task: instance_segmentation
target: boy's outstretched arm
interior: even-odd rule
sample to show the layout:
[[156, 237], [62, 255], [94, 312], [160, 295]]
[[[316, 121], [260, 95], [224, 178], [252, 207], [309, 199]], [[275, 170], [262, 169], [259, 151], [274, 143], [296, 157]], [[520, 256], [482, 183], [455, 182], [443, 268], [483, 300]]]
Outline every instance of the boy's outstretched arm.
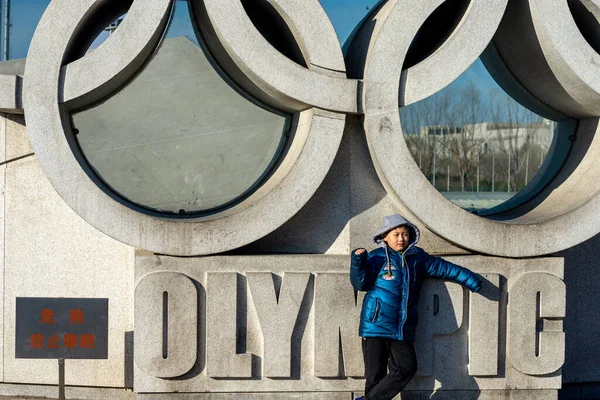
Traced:
[[429, 255], [424, 251], [426, 269], [429, 276], [439, 278], [446, 279], [464, 286], [473, 292], [477, 292], [481, 289], [482, 281], [477, 275], [468, 269], [452, 263], [441, 258]]
[[355, 249], [351, 254], [350, 279], [351, 283], [356, 290], [363, 291], [369, 290], [373, 283], [368, 261], [368, 252], [363, 248]]

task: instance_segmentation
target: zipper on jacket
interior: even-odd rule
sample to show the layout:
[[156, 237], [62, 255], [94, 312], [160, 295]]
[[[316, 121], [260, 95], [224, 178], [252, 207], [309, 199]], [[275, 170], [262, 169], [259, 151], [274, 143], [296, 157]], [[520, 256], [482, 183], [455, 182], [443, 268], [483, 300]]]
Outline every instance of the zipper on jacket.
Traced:
[[407, 292], [404, 304], [404, 314], [402, 320], [402, 324], [400, 330], [401, 336], [402, 334], [402, 339], [400, 340], [404, 340], [404, 334], [403, 330], [407, 317], [408, 311], [407, 306], [408, 308], [408, 299], [410, 291], [410, 273], [409, 268], [406, 268], [407, 276], [407, 281], [406, 286]]
[[371, 322], [375, 322], [375, 321], [377, 318], [379, 311], [379, 301], [380, 300], [376, 299], [376, 305], [375, 312], [371, 321]]
[[[405, 255], [408, 251], [413, 245], [415, 243], [411, 243], [408, 247], [402, 254], [402, 266], [408, 268], [410, 268], [409, 267], [405, 260]], [[416, 283], [416, 265], [415, 267], [413, 263], [413, 270], [414, 274], [413, 279], [413, 283]], [[407, 281], [410, 282], [410, 280]]]
[[[404, 340], [404, 334], [403, 330], [405, 323], [407, 319], [408, 311], [408, 300], [410, 293], [410, 269], [407, 264], [405, 269], [407, 273], [406, 288], [407, 292], [406, 294], [406, 298], [404, 304], [404, 313], [401, 326], [400, 331], [402, 338], [401, 340]], [[402, 255], [402, 258], [403, 266], [405, 266], [405, 259], [404, 254], [412, 247], [412, 243]]]

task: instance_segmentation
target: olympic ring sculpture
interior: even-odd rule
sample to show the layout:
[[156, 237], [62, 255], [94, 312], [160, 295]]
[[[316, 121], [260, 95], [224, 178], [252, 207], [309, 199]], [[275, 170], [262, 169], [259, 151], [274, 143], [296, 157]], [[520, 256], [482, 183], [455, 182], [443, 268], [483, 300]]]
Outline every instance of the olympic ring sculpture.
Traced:
[[[188, 0], [203, 40], [224, 71], [244, 90], [267, 104], [294, 114], [294, 129], [292, 145], [271, 177], [252, 195], [237, 206], [211, 216], [186, 219], [172, 219], [140, 212], [100, 186], [74, 145], [68, 114], [112, 95], [130, 79], [150, 57], [165, 32], [174, 0], [133, 0], [120, 29], [96, 50], [72, 62], [70, 55], [76, 52], [83, 26], [92, 25], [118, 12], [107, 10], [102, 0], [52, 0], [37, 28], [28, 54], [22, 96], [29, 136], [40, 164], [58, 193], [81, 217], [103, 232], [134, 247], [170, 255], [199, 255], [223, 252], [257, 240], [284, 224], [308, 202], [324, 179], [338, 151], [348, 114], [363, 115], [365, 134], [376, 170], [389, 195], [438, 235], [466, 249], [494, 255], [514, 257], [547, 254], [570, 247], [600, 232], [600, 224], [588, 216], [600, 210], [600, 186], [594, 179], [600, 154], [598, 117], [600, 113], [600, 56], [581, 34], [565, 1], [531, 0], [509, 4], [508, 0], [470, 0], [455, 30], [426, 59], [403, 71], [404, 61], [413, 39], [426, 20], [447, 0], [382, 0], [357, 28], [344, 56], [333, 28], [318, 0], [265, 0], [289, 26], [306, 64], [300, 65], [281, 54], [261, 34], [246, 14], [241, 0]], [[578, 139], [565, 165], [536, 206], [500, 221], [479, 217], [453, 205], [431, 186], [414, 162], [403, 137], [398, 106], [409, 105], [438, 92], [460, 76], [484, 51], [494, 50], [514, 79], [534, 98], [562, 114], [579, 119]], [[18, 111], [21, 97], [14, 75], [1, 78], [0, 109]], [[580, 0], [597, 19], [600, 14], [599, 0]], [[516, 246], [526, 240], [531, 246]], [[557, 242], [557, 228], [563, 240]]]

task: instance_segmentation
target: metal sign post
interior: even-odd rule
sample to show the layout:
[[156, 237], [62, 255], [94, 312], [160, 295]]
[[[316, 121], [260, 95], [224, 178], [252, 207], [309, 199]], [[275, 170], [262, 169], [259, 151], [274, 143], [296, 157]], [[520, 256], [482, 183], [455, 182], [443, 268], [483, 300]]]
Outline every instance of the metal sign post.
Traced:
[[63, 359], [58, 359], [59, 375], [59, 391], [58, 400], [65, 400], [65, 360]]
[[108, 299], [62, 298], [31, 298], [17, 297], [16, 302], [16, 323], [15, 354], [16, 358], [44, 359], [57, 359], [59, 374], [59, 400], [65, 400], [65, 359], [108, 359]]

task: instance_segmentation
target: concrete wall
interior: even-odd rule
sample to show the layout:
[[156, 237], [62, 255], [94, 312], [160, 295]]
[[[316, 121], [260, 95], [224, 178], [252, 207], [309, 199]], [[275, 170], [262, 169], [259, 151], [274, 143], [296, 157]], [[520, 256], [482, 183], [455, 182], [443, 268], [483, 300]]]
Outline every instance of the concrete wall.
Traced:
[[[94, 290], [94, 297], [108, 297], [111, 301], [111, 333], [110, 368], [100, 368], [96, 374], [87, 373], [90, 361], [67, 362], [67, 383], [96, 386], [133, 387], [132, 321], [133, 286], [145, 273], [157, 270], [173, 270], [181, 272], [176, 258], [168, 258], [167, 267], [155, 263], [147, 270], [137, 267], [138, 279], [133, 278], [133, 249], [123, 246], [92, 229], [70, 210], [55, 193], [39, 169], [28, 140], [22, 117], [2, 118], [4, 130], [6, 170], [5, 253], [4, 274], [5, 288], [3, 305], [5, 309], [4, 338], [11, 337], [13, 332], [14, 297], [19, 296], [61, 296], [91, 296], [90, 288]], [[391, 203], [387, 203], [384, 188], [377, 189], [374, 172], [370, 173], [368, 159], [360, 156], [362, 141], [358, 135], [347, 135], [339, 155], [325, 182], [313, 200], [289, 223], [268, 237], [238, 251], [240, 253], [315, 252], [345, 254], [349, 247], [350, 227], [354, 227], [354, 246], [366, 244], [381, 215], [399, 210]], [[589, 333], [596, 331], [594, 268], [595, 238], [557, 256], [565, 257], [565, 274], [567, 311], [564, 328], [566, 335], [566, 356], [563, 379], [566, 384], [598, 382], [592, 337]], [[13, 340], [7, 340], [4, 346], [4, 383], [55, 383], [57, 366], [51, 361], [14, 360]], [[240, 264], [254, 266], [249, 269], [276, 273], [301, 271], [314, 275], [316, 265], [326, 262], [326, 272], [345, 273], [347, 261], [345, 257], [320, 261], [318, 255], [301, 260], [272, 259], [267, 262], [253, 262], [251, 257], [231, 257], [234, 272], [246, 273]], [[364, 194], [372, 199], [356, 209], [376, 207], [365, 215], [361, 212], [347, 220], [351, 213], [343, 214], [337, 226], [320, 199], [327, 198], [330, 204], [338, 204], [332, 210], [349, 210], [348, 202], [350, 173], [349, 164], [361, 171], [361, 184], [370, 189]], [[422, 245], [431, 253], [450, 254], [459, 250], [426, 231]], [[413, 385], [414, 390], [436, 385], [449, 388], [439, 374], [444, 368], [434, 356], [434, 374], [438, 379], [437, 383], [418, 378]], [[192, 384], [194, 392], [211, 389], [211, 380], [201, 373]], [[209, 262], [207, 267], [186, 267], [194, 270], [223, 271], [222, 258]], [[4, 385], [6, 393], [52, 394], [44, 388], [16, 390]], [[468, 375], [463, 375], [460, 388], [485, 388]], [[470, 311], [466, 308], [459, 327], [465, 336]], [[359, 379], [352, 384], [345, 382], [344, 389], [358, 391], [362, 387]], [[170, 382], [153, 380], [137, 368], [140, 382]], [[78, 395], [88, 398], [103, 398], [101, 392], [85, 392]], [[480, 262], [467, 261], [475, 271], [483, 272]], [[365, 229], [355, 226], [362, 220], [374, 219]], [[147, 265], [152, 256], [138, 257], [138, 264]], [[447, 349], [438, 347], [442, 338], [434, 340], [438, 353], [446, 353]], [[206, 305], [206, 294], [197, 301], [199, 306]], [[38, 379], [31, 379], [31, 370], [39, 371]], [[327, 224], [319, 224], [325, 214], [330, 218]], [[456, 342], [444, 343], [449, 349], [456, 348]], [[507, 287], [505, 272], [502, 276], [504, 291]], [[498, 365], [506, 365], [506, 358], [500, 357]], [[464, 353], [457, 358], [466, 357], [466, 344], [462, 344]], [[456, 331], [452, 340], [462, 342]], [[193, 277], [199, 271], [190, 271], [186, 274]], [[181, 260], [184, 265], [195, 261]], [[496, 271], [507, 267], [499, 265]], [[455, 303], [464, 303], [455, 297]], [[319, 233], [321, 229], [332, 233]], [[479, 378], [483, 382], [494, 380]], [[341, 308], [352, 304], [342, 303]], [[106, 362], [91, 361], [101, 365]], [[334, 243], [342, 243], [338, 249]], [[504, 311], [501, 318], [507, 319]]]
[[[361, 346], [357, 333], [362, 295], [355, 301], [354, 289], [348, 285], [348, 256], [240, 256], [181, 259], [148, 255], [136, 257], [136, 292], [135, 391], [139, 393], [164, 392], [231, 392], [360, 391], [364, 385]], [[476, 256], [449, 257], [449, 259], [483, 274], [487, 280], [481, 295], [467, 295], [459, 285], [433, 281], [426, 284], [420, 303], [420, 320], [416, 342], [419, 370], [407, 391], [454, 390], [560, 389], [564, 340], [561, 314], [564, 309], [564, 286], [562, 282], [562, 258], [508, 261], [504, 259]], [[541, 291], [544, 325], [539, 354], [536, 358], [536, 292]], [[168, 356], [164, 360], [161, 334], [164, 324], [168, 325]], [[164, 290], [168, 292], [169, 321], [164, 321], [161, 313]], [[184, 305], [191, 298], [194, 307]], [[190, 322], [197, 331], [185, 327]]]
[[66, 383], [72, 385], [115, 387], [132, 386], [133, 278], [134, 249], [100, 233], [75, 214], [56, 193], [41, 170], [28, 141], [22, 117], [1, 118], [1, 132], [6, 164], [2, 165], [3, 185], [3, 274], [3, 353], [3, 383], [53, 384], [57, 383], [58, 367], [56, 360], [37, 360], [15, 359], [15, 297], [92, 297], [109, 298], [109, 360], [67, 360]]
[[[52, 190], [33, 156], [7, 163], [6, 203], [5, 316], [13, 315], [15, 296], [63, 296], [108, 297], [111, 302], [109, 361], [67, 361], [67, 384], [131, 388], [140, 393], [165, 392], [222, 392], [303, 391], [351, 393], [362, 390], [360, 342], [356, 335], [359, 307], [347, 277], [349, 240], [352, 231], [352, 247], [365, 244], [383, 214], [400, 210], [391, 203], [386, 204], [383, 188], [376, 190], [378, 184], [366, 157], [360, 157], [360, 138], [353, 141], [358, 151], [340, 153], [353, 155], [353, 165], [362, 172], [359, 186], [342, 192], [325, 182], [315, 200], [294, 220], [267, 238], [243, 249], [239, 253], [299, 252], [299, 256], [227, 256], [196, 259], [156, 256], [138, 251], [134, 279], [133, 250], [97, 232], [73, 213]], [[420, 372], [408, 389], [416, 396], [430, 391], [465, 390], [465, 396], [486, 389], [484, 396], [498, 395], [503, 390], [541, 388], [535, 396], [554, 396], [561, 386], [560, 353], [552, 343], [552, 349], [542, 347], [538, 363], [531, 368], [518, 363], [521, 355], [536, 353], [533, 341], [513, 346], [513, 362], [510, 355], [511, 320], [523, 319], [523, 310], [535, 310], [535, 290], [513, 304], [518, 311], [512, 318], [506, 300], [512, 284], [531, 276], [553, 306], [565, 301], [553, 288], [551, 279], [562, 279], [562, 258], [515, 260], [475, 256], [454, 257], [450, 259], [485, 275], [489, 281], [482, 296], [469, 295], [456, 285], [431, 282], [423, 291], [418, 349]], [[12, 339], [4, 345], [4, 383], [54, 384], [57, 364], [53, 361], [15, 360]], [[350, 210], [350, 201], [361, 186], [384, 197], [339, 225], [319, 224], [319, 198], [329, 193], [335, 209]], [[162, 292], [167, 290], [174, 305], [179, 297], [193, 302], [169, 313], [170, 357], [157, 364], [151, 360], [161, 359]], [[4, 118], [12, 158], [31, 153], [23, 125]], [[425, 230], [423, 246], [433, 253], [451, 254], [456, 248]], [[136, 307], [136, 335], [154, 335], [153, 346], [132, 337], [133, 288], [137, 286]], [[14, 318], [5, 318], [4, 337], [14, 337]], [[324, 247], [340, 256], [301, 255]], [[173, 380], [156, 377], [169, 369], [168, 364], [176, 367]], [[545, 331], [561, 330], [560, 320], [550, 319]], [[190, 283], [187, 289], [172, 286], [179, 275]], [[534, 329], [534, 315], [516, 325]], [[339, 156], [330, 175], [351, 170], [338, 164]], [[82, 394], [87, 398], [102, 398], [105, 394], [94, 391]], [[440, 312], [432, 314], [434, 296], [439, 297]], [[528, 284], [510, 294], [516, 299]], [[342, 327], [342, 341], [339, 349], [338, 326]], [[344, 179], [331, 179], [331, 183], [344, 184]], [[245, 376], [252, 379], [241, 384], [239, 378]], [[546, 376], [548, 362], [554, 373]], [[346, 138], [342, 149], [353, 144]], [[135, 364], [131, 353], [135, 342]], [[303, 220], [302, 213], [315, 219]], [[33, 379], [31, 370], [40, 371]], [[190, 336], [191, 327], [198, 331]], [[323, 229], [331, 234], [318, 234]]]

